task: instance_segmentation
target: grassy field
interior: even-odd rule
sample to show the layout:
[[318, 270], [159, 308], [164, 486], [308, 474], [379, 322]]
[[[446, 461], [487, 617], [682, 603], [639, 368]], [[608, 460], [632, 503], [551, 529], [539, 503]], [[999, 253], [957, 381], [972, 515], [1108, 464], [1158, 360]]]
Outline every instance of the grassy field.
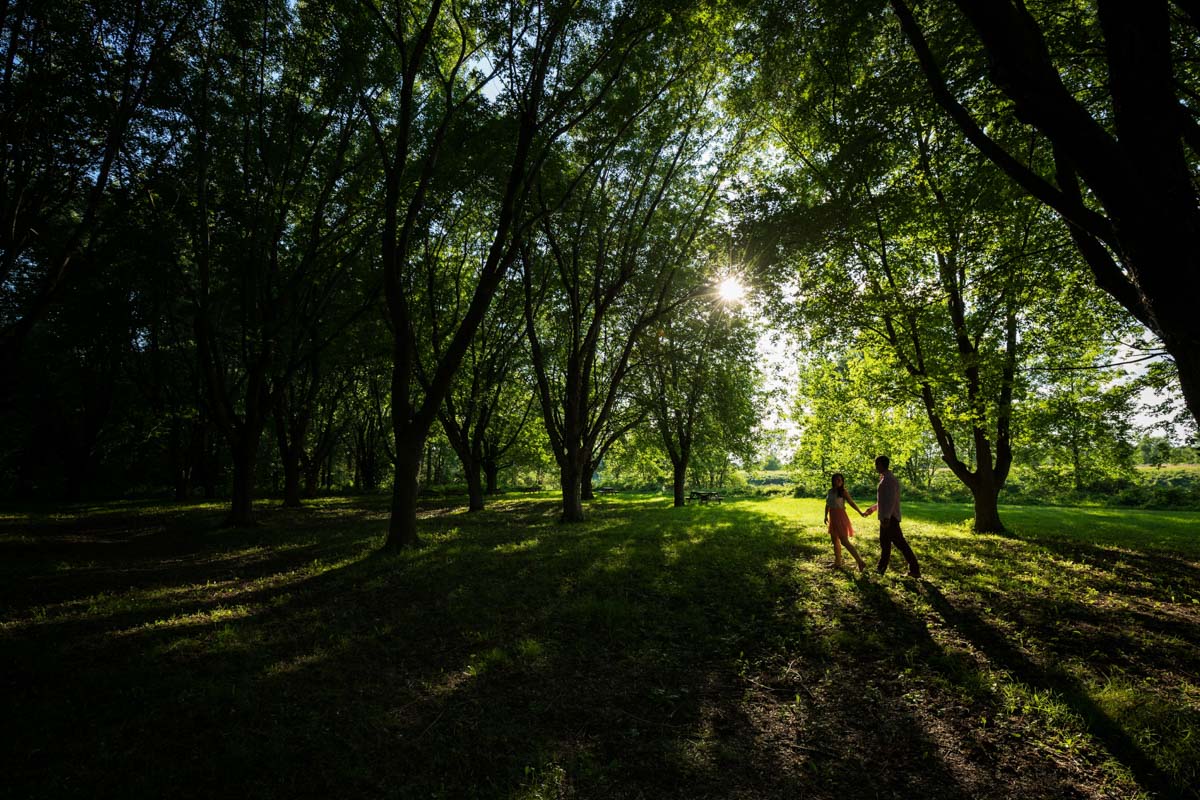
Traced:
[[[1200, 798], [1200, 513], [1006, 507], [1011, 536], [978, 536], [967, 531], [965, 506], [906, 504], [906, 531], [923, 564], [924, 580], [832, 570], [818, 501], [778, 498], [672, 510], [662, 498], [620, 496], [596, 501], [582, 526], [557, 525], [555, 497], [504, 499], [479, 515], [431, 505], [423, 515], [424, 546], [395, 556], [378, 552], [387, 513], [381, 498], [324, 500], [297, 512], [270, 507], [256, 531], [220, 530], [220, 507], [114, 504], [59, 513], [0, 513], [0, 654], [3, 700], [0, 797], [825, 798]], [[879, 548], [866, 520], [858, 538], [869, 561]]]

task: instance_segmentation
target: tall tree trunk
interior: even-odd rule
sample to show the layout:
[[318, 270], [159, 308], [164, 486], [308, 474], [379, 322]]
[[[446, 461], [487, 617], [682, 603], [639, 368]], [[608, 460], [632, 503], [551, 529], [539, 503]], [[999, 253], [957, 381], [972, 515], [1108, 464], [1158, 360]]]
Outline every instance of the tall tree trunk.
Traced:
[[174, 499], [178, 502], [185, 502], [190, 498], [191, 492], [191, 472], [190, 465], [182, 464], [177, 464], [174, 469], [175, 480], [174, 483]]
[[559, 521], [566, 522], [580, 522], [584, 520], [581, 491], [582, 477], [583, 470], [575, 463], [569, 463], [561, 469], [560, 483], [562, 490], [562, 506], [563, 512]]
[[590, 459], [583, 470], [580, 480], [580, 494], [581, 500], [594, 500], [595, 498], [593, 483], [595, 469], [595, 465]]
[[681, 507], [686, 504], [685, 491], [685, 487], [687, 468], [687, 461], [682, 459], [673, 462], [673, 487], [674, 507]]
[[1079, 443], [1073, 435], [1071, 443], [1073, 482], [1074, 491], [1078, 492], [1082, 491], [1082, 478], [1081, 455]]
[[17, 499], [24, 501], [32, 500], [37, 493], [38, 475], [41, 458], [49, 444], [44, 426], [35, 422], [28, 441], [22, 449], [18, 462], [14, 494]]
[[332, 475], [334, 459], [334, 450], [331, 448], [322, 460], [321, 472], [322, 476], [322, 488], [327, 492], [332, 491], [333, 485], [333, 475]]
[[320, 469], [320, 459], [310, 457], [306, 455], [302, 458], [301, 470], [303, 474], [303, 497], [311, 499], [316, 497], [319, 483]]
[[422, 458], [423, 442], [419, 439], [402, 442], [397, 446], [392, 493], [391, 513], [387, 538], [384, 546], [386, 550], [393, 551], [417, 546], [420, 542], [417, 530], [417, 500], [420, 485], [419, 480]]
[[89, 470], [89, 459], [85, 453], [77, 452], [67, 459], [65, 464], [66, 472], [64, 488], [64, 499], [70, 502], [77, 502], [83, 498], [83, 490]]
[[472, 459], [470, 463], [463, 463], [469, 494], [469, 512], [477, 512], [484, 510], [484, 497], [483, 486], [479, 464]]
[[[184, 424], [180, 416], [176, 415], [172, 417], [169, 439], [168, 457], [173, 478], [174, 498], [177, 502], [182, 502], [187, 500], [190, 494], [193, 459], [193, 448], [183, 443], [184, 431]], [[189, 432], [192, 426], [188, 425]]]
[[232, 527], [251, 527], [256, 524], [253, 514], [253, 505], [255, 481], [255, 475], [259, 437], [257, 431], [243, 430], [237, 437], [232, 449], [233, 463], [233, 479], [231, 509], [226, 524]]
[[284, 500], [282, 504], [286, 507], [297, 508], [302, 505], [301, 478], [301, 471], [298, 454], [292, 449], [287, 455], [283, 462], [284, 478]]
[[1200, 421], [1200, 343], [1200, 331], [1197, 331], [1190, 342], [1186, 344], [1177, 344], [1175, 337], [1163, 336], [1175, 362], [1185, 402], [1194, 419]]
[[284, 507], [297, 508], [301, 506], [301, 464], [312, 408], [313, 396], [301, 394], [299, 399], [289, 397], [290, 392], [286, 389], [281, 389], [277, 396], [274, 411], [276, 435], [280, 458], [284, 474]]
[[998, 497], [1001, 487], [990, 475], [979, 474], [979, 480], [971, 487], [974, 504], [975, 520], [973, 530], [978, 533], [1002, 533], [1005, 529], [999, 516], [998, 503]]
[[486, 460], [482, 465], [486, 483], [486, 494], [493, 495], [498, 493], [498, 478], [499, 466], [494, 460]]

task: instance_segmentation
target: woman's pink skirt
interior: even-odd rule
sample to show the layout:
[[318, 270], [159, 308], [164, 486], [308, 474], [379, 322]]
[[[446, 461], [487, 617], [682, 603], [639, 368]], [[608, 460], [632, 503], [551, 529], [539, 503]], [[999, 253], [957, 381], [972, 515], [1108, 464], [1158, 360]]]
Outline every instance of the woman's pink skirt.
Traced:
[[840, 538], [842, 533], [849, 537], [854, 536], [854, 531], [847, 513], [844, 508], [838, 508], [834, 507], [829, 509], [829, 517], [828, 528], [830, 535]]

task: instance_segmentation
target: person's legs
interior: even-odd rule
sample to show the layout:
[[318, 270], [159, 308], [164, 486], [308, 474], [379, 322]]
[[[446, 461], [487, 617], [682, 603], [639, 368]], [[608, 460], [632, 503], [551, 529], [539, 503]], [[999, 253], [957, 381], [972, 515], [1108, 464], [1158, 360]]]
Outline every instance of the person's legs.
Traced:
[[847, 535], [843, 532], [841, 535], [841, 544], [853, 557], [859, 570], [861, 571], [865, 569], [866, 565], [864, 561], [855, 547], [850, 541]]
[[890, 526], [890, 520], [880, 520], [880, 555], [876, 571], [881, 575], [886, 572], [890, 558], [891, 545]]
[[909, 575], [913, 577], [920, 577], [920, 569], [914, 553], [904, 537], [899, 520], [893, 520], [893, 524], [890, 527], [893, 541], [908, 563], [909, 569]]
[[833, 546], [835, 558], [834, 562], [834, 566], [839, 568], [842, 564], [842, 559], [841, 546], [838, 534], [831, 525], [830, 531], [830, 535]]

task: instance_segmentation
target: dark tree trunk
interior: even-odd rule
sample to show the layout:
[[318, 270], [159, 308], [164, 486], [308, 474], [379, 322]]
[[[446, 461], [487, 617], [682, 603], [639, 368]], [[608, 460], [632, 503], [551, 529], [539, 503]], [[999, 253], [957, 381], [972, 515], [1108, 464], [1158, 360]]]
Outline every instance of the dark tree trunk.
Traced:
[[177, 465], [175, 469], [174, 496], [175, 501], [180, 502], [185, 502], [190, 498], [191, 492], [191, 478], [190, 469], [185, 465]]
[[561, 469], [560, 483], [562, 490], [562, 506], [563, 512], [559, 521], [566, 522], [580, 522], [584, 520], [581, 491], [582, 487], [582, 470], [573, 464]]
[[319, 485], [320, 471], [320, 459], [313, 458], [305, 456], [302, 460], [302, 470], [304, 482], [303, 494], [305, 498], [311, 499], [316, 497]]
[[1182, 391], [1186, 404], [1194, 419], [1200, 420], [1200, 331], [1196, 331], [1188, 342], [1181, 344], [1176, 341], [1176, 337], [1164, 335], [1164, 340], [1176, 364]]
[[322, 476], [322, 486], [325, 491], [332, 491], [333, 485], [333, 475], [334, 453], [332, 447], [322, 460], [321, 472]]
[[424, 449], [425, 455], [423, 461], [425, 469], [425, 477], [424, 482], [427, 487], [433, 484], [433, 455], [432, 442], [427, 442]]
[[26, 446], [22, 448], [18, 463], [14, 495], [16, 499], [24, 501], [32, 500], [36, 493], [39, 455], [43, 450], [43, 442], [38, 435], [38, 431], [36, 427]]
[[284, 495], [283, 506], [293, 508], [300, 507], [302, 495], [301, 488], [301, 471], [298, 454], [293, 451], [288, 454], [283, 463], [284, 477]]
[[493, 495], [498, 493], [498, 479], [499, 465], [494, 461], [489, 460], [483, 463], [483, 470], [486, 482], [486, 494]]
[[81, 454], [76, 453], [74, 457], [69, 458], [65, 464], [66, 470], [64, 489], [64, 499], [69, 502], [76, 502], [82, 499], [84, 486], [86, 481], [88, 471], [88, 459]]
[[233, 464], [233, 481], [230, 513], [225, 524], [233, 527], [251, 527], [255, 525], [253, 510], [255, 475], [259, 437], [249, 432], [243, 432], [232, 448]]
[[[174, 416], [171, 423], [170, 442], [168, 457], [173, 478], [174, 494], [175, 501], [180, 502], [186, 501], [190, 497], [191, 489], [192, 468], [194, 461], [194, 448], [184, 444], [184, 426], [180, 417]], [[189, 445], [194, 437], [189, 436]]]
[[580, 494], [581, 500], [594, 500], [595, 498], [593, 483], [594, 473], [594, 468], [589, 464], [584, 470], [580, 479]]
[[674, 507], [683, 507], [686, 503], [685, 492], [685, 488], [687, 469], [687, 462], [683, 459], [673, 462], [673, 489]]
[[370, 493], [377, 492], [379, 485], [379, 468], [377, 448], [377, 435], [370, 424], [359, 426], [354, 435], [354, 450], [353, 454], [354, 476], [354, 484], [357, 489]]
[[392, 494], [391, 513], [387, 538], [384, 546], [386, 550], [394, 551], [417, 546], [420, 542], [417, 530], [417, 502], [423, 442], [419, 440], [397, 447]]
[[464, 469], [468, 487], [469, 499], [468, 512], [476, 512], [484, 510], [484, 494], [480, 471], [478, 463], [474, 462], [468, 465], [464, 463]]
[[358, 464], [357, 469], [359, 476], [362, 490], [368, 493], [374, 493], [378, 491], [379, 486], [378, 463], [373, 453], [371, 456], [363, 458]]
[[[1070, 227], [1072, 238], [1101, 288], [1162, 339], [1177, 366], [1181, 389], [1191, 416], [1200, 421], [1200, 319], [1193, 310], [1200, 284], [1195, 247], [1200, 226], [1193, 172], [1185, 144], [1196, 136], [1187, 98], [1174, 88], [1182, 84], [1173, 78], [1171, 10], [1168, 3], [1099, 2], [1096, 6], [1104, 43], [1101, 53], [1107, 68], [1109, 102], [1104, 119], [1095, 118], [1064, 83], [1041, 28], [1023, 3], [982, 3], [959, 0], [955, 3], [974, 28], [987, 55], [989, 80], [1011, 100], [1014, 118], [1042, 133], [1052, 145], [1056, 181], [1052, 184], [991, 138], [953, 93], [914, 13], [903, 0], [890, 2], [932, 88], [935, 99], [962, 130], [966, 138], [1032, 196], [1059, 213]], [[1080, 180], [1096, 202], [1084, 203]]]
[[1000, 533], [1005, 531], [998, 509], [998, 498], [1001, 487], [994, 481], [981, 475], [977, 484], [972, 489], [974, 504], [975, 520], [973, 530], [978, 533]]

